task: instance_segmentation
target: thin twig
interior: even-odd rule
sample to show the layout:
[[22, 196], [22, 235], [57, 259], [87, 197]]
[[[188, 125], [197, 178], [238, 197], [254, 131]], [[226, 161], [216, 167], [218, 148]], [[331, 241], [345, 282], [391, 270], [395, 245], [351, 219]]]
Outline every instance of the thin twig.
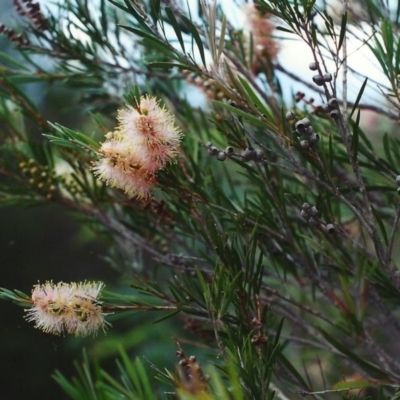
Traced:
[[386, 252], [385, 261], [385, 265], [388, 267], [391, 261], [393, 248], [395, 237], [397, 230], [398, 223], [400, 219], [400, 203], [399, 201], [397, 208], [396, 216], [393, 224], [392, 231], [390, 237], [388, 246]]

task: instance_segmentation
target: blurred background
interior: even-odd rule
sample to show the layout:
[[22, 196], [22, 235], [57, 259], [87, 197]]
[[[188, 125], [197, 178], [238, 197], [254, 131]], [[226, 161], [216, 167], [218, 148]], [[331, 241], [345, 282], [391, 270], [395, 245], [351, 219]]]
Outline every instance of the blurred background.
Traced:
[[[162, 326], [163, 335], [152, 322], [160, 315], [136, 316], [115, 322], [113, 328], [106, 333], [100, 332], [94, 341], [92, 337], [83, 338], [65, 337], [44, 334], [24, 319], [24, 309], [2, 300], [0, 306], [0, 400], [37, 399], [47, 400], [68, 398], [51, 377], [56, 368], [69, 377], [77, 374], [72, 361], [82, 359], [82, 350], [87, 349], [90, 358], [95, 358], [111, 372], [115, 369], [115, 361], [120, 343], [133, 357], [145, 355], [153, 361], [173, 368], [175, 361], [174, 355], [176, 348], [172, 336], [180, 330], [171, 328], [171, 334], [166, 334], [168, 323]], [[25, 208], [17, 207], [0, 208], [0, 287], [21, 290], [29, 295], [34, 284], [50, 280], [67, 282], [89, 280], [105, 281], [109, 290], [118, 289], [120, 276], [104, 259], [107, 249], [89, 230], [76, 221], [74, 216], [61, 206], [47, 204], [42, 207]], [[39, 107], [46, 119], [74, 128], [86, 123], [79, 100], [80, 93], [75, 89], [68, 89], [41, 83], [24, 85], [23, 89]], [[0, 0], [0, 21], [12, 27], [17, 18], [10, 0]], [[0, 34], [0, 50], [14, 57], [19, 57], [5, 37]], [[125, 276], [124, 290], [130, 292], [129, 281]], [[40, 132], [36, 132], [38, 141], [43, 140]]]

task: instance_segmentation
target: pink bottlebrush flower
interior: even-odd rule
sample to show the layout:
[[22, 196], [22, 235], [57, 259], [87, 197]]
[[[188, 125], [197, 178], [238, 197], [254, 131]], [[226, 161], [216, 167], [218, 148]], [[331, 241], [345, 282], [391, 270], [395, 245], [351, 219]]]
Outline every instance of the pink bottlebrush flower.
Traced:
[[106, 135], [106, 140], [99, 150], [100, 160], [95, 163], [93, 169], [95, 174], [110, 186], [120, 188], [130, 197], [145, 198], [150, 197], [150, 188], [156, 183], [155, 174], [177, 155], [182, 134], [179, 128], [174, 125], [175, 119], [173, 115], [163, 107], [160, 106], [157, 99], [147, 96], [142, 96], [139, 103], [132, 107], [131, 106], [118, 112], [118, 118], [119, 124], [116, 130]]
[[246, 19], [246, 25], [253, 38], [253, 50], [254, 54], [253, 67], [253, 71], [256, 75], [260, 69], [259, 61], [268, 58], [274, 59], [278, 52], [278, 47], [276, 42], [272, 37], [272, 33], [275, 27], [271, 21], [270, 15], [258, 9], [254, 3], [248, 3], [243, 7]]
[[84, 282], [67, 284], [62, 282], [57, 284], [48, 281], [44, 284], [39, 284], [34, 286], [32, 293], [32, 298], [33, 304], [31, 309], [27, 310], [26, 320], [35, 322], [35, 327], [40, 329], [47, 333], [50, 333], [58, 335], [65, 332], [79, 336], [86, 336], [92, 333], [95, 334], [99, 328], [105, 330], [107, 323], [104, 318], [105, 314], [102, 311], [101, 303], [98, 299], [104, 284], [101, 282]]

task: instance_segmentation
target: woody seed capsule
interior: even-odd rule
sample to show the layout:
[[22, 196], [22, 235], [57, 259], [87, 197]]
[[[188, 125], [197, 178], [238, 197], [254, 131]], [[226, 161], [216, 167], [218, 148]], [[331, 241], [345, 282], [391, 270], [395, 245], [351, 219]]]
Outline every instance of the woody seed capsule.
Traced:
[[331, 82], [332, 80], [332, 75], [329, 73], [325, 74], [324, 73], [323, 77], [322, 77], [325, 82]]
[[310, 145], [314, 145], [314, 144], [318, 143], [319, 139], [319, 135], [315, 133], [313, 133], [313, 134], [309, 136], [308, 140], [310, 144]]
[[339, 104], [337, 99], [333, 97], [328, 101], [328, 106], [332, 109], [338, 108], [338, 106]]
[[335, 229], [333, 224], [327, 224], [326, 227], [327, 232], [329, 233], [333, 233]]
[[285, 116], [287, 120], [293, 120], [295, 116], [296, 115], [292, 112], [294, 111], [289, 111], [285, 114], [287, 115]]
[[318, 225], [318, 220], [312, 217], [311, 217], [308, 222], [308, 224], [312, 227], [314, 227]]
[[254, 159], [255, 157], [255, 151], [251, 148], [246, 148], [242, 153], [241, 155], [243, 159], [243, 161], [249, 161]]
[[216, 158], [220, 161], [224, 161], [226, 158], [226, 153], [222, 151], [220, 152], [219, 152]]
[[301, 131], [309, 127], [310, 127], [311, 123], [309, 119], [308, 118], [304, 118], [296, 122], [295, 127], [297, 129]]
[[309, 69], [313, 71], [316, 71], [318, 69], [319, 63], [317, 62], [313, 62], [309, 64]]
[[305, 131], [306, 135], [310, 135], [314, 132], [312, 126], [310, 126], [306, 128]]
[[258, 161], [262, 161], [264, 157], [264, 154], [262, 150], [258, 149], [256, 150], [255, 151], [255, 160]]
[[308, 212], [304, 210], [301, 210], [300, 214], [302, 218], [307, 219], [309, 216]]
[[219, 152], [219, 150], [214, 146], [210, 147], [208, 150], [208, 154], [211, 156], [216, 156]]
[[400, 186], [400, 175], [398, 175], [395, 179], [396, 184], [399, 186]]
[[232, 146], [228, 146], [227, 148], [226, 146], [225, 152], [226, 154], [231, 155], [234, 153], [234, 148]]
[[300, 142], [300, 146], [304, 149], [308, 149], [310, 146], [310, 142], [307, 140], [303, 140]]
[[318, 86], [322, 86], [324, 83], [324, 78], [320, 75], [316, 75], [312, 78], [314, 82], [314, 83], [318, 85]]
[[339, 112], [336, 110], [334, 110], [330, 112], [331, 119], [332, 118], [334, 118], [335, 119], [339, 117]]
[[311, 207], [309, 211], [310, 215], [314, 216], [312, 217], [316, 217], [320, 214], [319, 213], [318, 209], [314, 206], [312, 207]]

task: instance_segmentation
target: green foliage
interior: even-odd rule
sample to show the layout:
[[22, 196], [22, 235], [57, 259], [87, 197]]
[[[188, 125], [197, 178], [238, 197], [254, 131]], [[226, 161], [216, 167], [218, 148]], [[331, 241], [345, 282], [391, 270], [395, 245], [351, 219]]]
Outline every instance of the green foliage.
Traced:
[[[142, 1], [102, 1], [94, 13], [86, 2], [76, 0], [58, 4], [58, 14], [40, 15], [40, 25], [27, 9], [23, 36], [7, 35], [19, 48], [24, 63], [0, 52], [0, 122], [2, 127], [0, 154], [0, 205], [62, 203], [94, 231], [109, 247], [107, 261], [120, 274], [122, 288], [128, 282], [138, 295], [105, 293], [103, 307], [117, 318], [154, 311], [158, 330], [172, 321], [186, 325], [188, 334], [176, 340], [181, 360], [177, 372], [158, 372], [159, 390], [144, 362], [132, 360], [121, 347], [116, 378], [84, 355], [82, 364], [76, 363], [78, 377], [69, 380], [57, 371], [54, 377], [71, 399], [285, 399], [299, 397], [393, 399], [400, 383], [398, 310], [400, 286], [398, 242], [399, 209], [396, 188], [400, 186], [400, 142], [390, 131], [390, 121], [399, 119], [400, 97], [398, 89], [400, 53], [399, 12], [377, 0], [345, 2], [339, 16], [324, 1], [259, 1], [253, 11], [258, 19], [249, 24], [250, 33], [236, 25], [217, 3], [201, 1], [197, 14], [189, 12], [178, 2]], [[123, 192], [106, 186], [93, 173], [93, 164], [102, 154], [103, 136], [117, 127], [116, 111], [127, 105], [138, 110], [142, 93], [157, 97], [172, 112], [185, 135], [176, 162], [161, 170], [149, 199], [128, 198]], [[89, 116], [81, 125], [65, 124], [49, 121], [21, 85], [28, 82], [57, 83], [78, 91], [83, 111]], [[379, 86], [379, 101], [368, 103], [367, 93], [376, 82], [350, 66], [349, 39], [357, 40], [357, 49], [369, 49], [387, 80]], [[313, 80], [285, 69], [279, 62], [279, 41], [298, 39], [307, 45]], [[208, 380], [198, 363], [185, 356], [179, 344], [189, 340], [211, 364]], [[282, 86], [291, 77], [296, 91], [303, 83], [319, 97], [316, 101], [299, 92], [289, 100], [283, 97]], [[368, 110], [377, 114], [388, 132], [380, 136], [381, 126], [364, 127], [363, 118]], [[207, 106], [196, 108], [186, 90], [195, 84]], [[20, 293], [2, 289], [0, 298], [22, 303], [31, 301]], [[353, 102], [348, 100], [348, 90], [358, 88]], [[38, 63], [38, 55], [48, 57], [52, 62]], [[372, 26], [372, 32], [356, 27], [365, 24]]]

